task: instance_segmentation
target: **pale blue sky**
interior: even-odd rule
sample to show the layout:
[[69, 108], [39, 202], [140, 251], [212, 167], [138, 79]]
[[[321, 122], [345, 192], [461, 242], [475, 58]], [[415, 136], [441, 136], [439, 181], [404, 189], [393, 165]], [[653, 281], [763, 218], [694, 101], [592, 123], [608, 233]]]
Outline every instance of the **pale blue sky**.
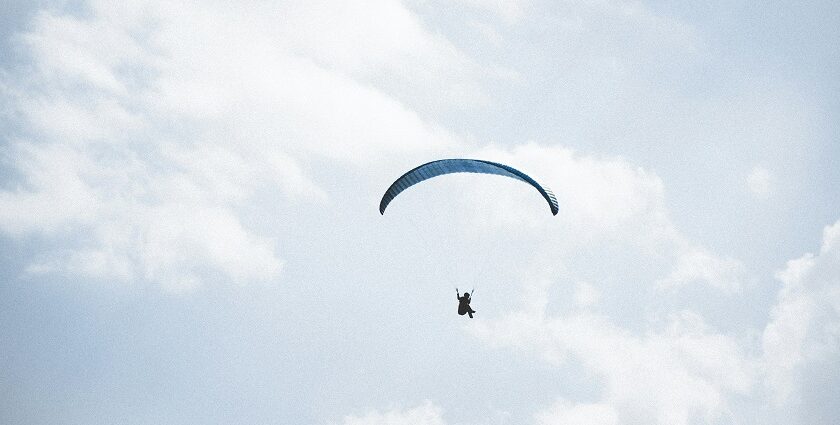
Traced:
[[[794, 3], [547, 1], [369, 1], [127, 2], [89, 1], [7, 2], [0, 13], [0, 423], [132, 424], [285, 423], [361, 425], [386, 424], [830, 424], [840, 413], [840, 213], [838, 120], [840, 113], [840, 8], [834, 2]], [[550, 216], [536, 191], [497, 176], [444, 176], [405, 191], [380, 217], [377, 202], [391, 181], [413, 166], [441, 157], [474, 157], [512, 164], [554, 189], [561, 206], [557, 217]], [[456, 315], [454, 288], [477, 288], [474, 320]]]

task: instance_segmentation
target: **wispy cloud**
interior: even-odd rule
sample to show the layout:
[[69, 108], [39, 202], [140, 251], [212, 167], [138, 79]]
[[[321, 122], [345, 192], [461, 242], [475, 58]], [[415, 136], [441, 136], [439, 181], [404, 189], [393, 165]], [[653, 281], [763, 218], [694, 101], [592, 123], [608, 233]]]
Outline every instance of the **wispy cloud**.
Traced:
[[[308, 163], [321, 159], [360, 166], [399, 152], [420, 152], [453, 144], [453, 136], [423, 119], [389, 95], [365, 83], [368, 73], [389, 73], [393, 60], [370, 61], [370, 55], [383, 54], [383, 48], [337, 37], [337, 44], [323, 43], [320, 35], [331, 31], [289, 33], [288, 25], [275, 25], [278, 19], [301, 30], [308, 14], [329, 10], [338, 18], [341, 11], [302, 3], [287, 9], [242, 8], [234, 10], [216, 5], [185, 3], [175, 5], [152, 2], [132, 3], [121, 6], [91, 1], [89, 12], [80, 16], [42, 11], [22, 39], [31, 63], [4, 76], [10, 108], [23, 119], [20, 137], [6, 145], [21, 179], [0, 194], [0, 229], [11, 235], [38, 234], [60, 241], [61, 248], [44, 254], [29, 270], [64, 272], [95, 278], [153, 282], [175, 291], [195, 287], [215, 275], [234, 282], [272, 281], [282, 266], [280, 234], [256, 229], [241, 216], [247, 205], [263, 202], [270, 211], [273, 203], [320, 203], [330, 196], [311, 174]], [[387, 55], [419, 55], [417, 61], [449, 70], [458, 52], [423, 29], [420, 23], [397, 2], [379, 2], [377, 11], [411, 24], [406, 37], [389, 37]], [[382, 40], [381, 28], [343, 20], [359, 40]], [[340, 61], [342, 55], [359, 58], [365, 69]], [[305, 14], [300, 22], [290, 10]]]
[[[840, 355], [840, 266], [840, 221], [824, 229], [822, 245], [818, 254], [806, 254], [799, 258], [789, 261], [785, 269], [776, 274], [783, 285], [778, 297], [778, 303], [773, 309], [771, 319], [763, 333], [762, 346], [764, 353], [764, 365], [767, 384], [775, 396], [776, 402], [783, 404], [799, 397], [799, 389], [809, 384], [801, 378], [807, 364], [825, 362]], [[833, 388], [825, 388], [821, 390], [835, 392]]]
[[574, 423], [610, 423], [639, 422], [669, 424], [686, 424], [695, 421], [737, 421], [738, 404], [747, 399], [765, 406], [773, 403], [783, 410], [803, 403], [799, 396], [806, 383], [803, 375], [812, 367], [829, 364], [840, 348], [837, 343], [840, 306], [838, 302], [840, 223], [826, 228], [819, 255], [808, 254], [791, 262], [776, 276], [783, 284], [778, 301], [760, 339], [739, 337], [709, 326], [700, 315], [689, 310], [673, 311], [667, 318], [665, 328], [653, 323], [642, 332], [621, 326], [600, 312], [598, 308], [551, 314], [546, 311], [552, 282], [524, 284], [531, 290], [528, 302], [518, 311], [495, 320], [483, 321], [471, 328], [475, 335], [494, 346], [515, 347], [558, 366], [570, 361], [578, 363], [602, 379], [603, 389], [595, 404], [569, 402], [561, 397], [555, 404], [536, 414], [536, 419], [546, 423], [560, 419]]
[[445, 425], [446, 423], [442, 417], [442, 409], [429, 401], [428, 401], [416, 407], [404, 409], [396, 409], [383, 412], [373, 410], [362, 416], [348, 416], [343, 419], [342, 424], [345, 425]]
[[751, 194], [756, 197], [762, 199], [769, 197], [771, 194], [773, 189], [772, 180], [772, 174], [765, 168], [760, 166], [756, 166], [748, 173], [746, 180], [746, 185]]

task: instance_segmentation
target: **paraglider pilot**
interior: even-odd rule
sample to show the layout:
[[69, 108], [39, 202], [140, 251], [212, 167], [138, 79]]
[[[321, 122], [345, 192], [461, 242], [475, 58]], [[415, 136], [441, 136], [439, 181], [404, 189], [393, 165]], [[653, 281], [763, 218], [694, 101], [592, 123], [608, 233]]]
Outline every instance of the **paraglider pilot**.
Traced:
[[459, 302], [458, 313], [460, 315], [468, 314], [470, 318], [473, 318], [473, 314], [475, 311], [470, 307], [471, 295], [469, 292], [465, 292], [465, 293], [462, 297], [456, 287], [456, 292], [457, 298]]

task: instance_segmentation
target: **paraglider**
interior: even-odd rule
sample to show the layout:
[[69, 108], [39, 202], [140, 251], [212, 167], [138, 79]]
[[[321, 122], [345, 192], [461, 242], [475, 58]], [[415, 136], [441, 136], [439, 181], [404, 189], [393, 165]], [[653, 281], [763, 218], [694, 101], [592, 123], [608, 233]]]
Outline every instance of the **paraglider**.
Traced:
[[[471, 297], [471, 292], [466, 292], [462, 297], [456, 287], [456, 292], [457, 298], [459, 302], [458, 313], [460, 315], [468, 314], [470, 318], [473, 318], [473, 314], [477, 312], [470, 307]], [[474, 293], [474, 288], [472, 292]]]
[[402, 192], [413, 185], [437, 176], [454, 173], [472, 173], [501, 175], [519, 180], [528, 184], [537, 190], [548, 203], [552, 214], [557, 215], [559, 208], [556, 198], [550, 189], [541, 185], [524, 173], [512, 167], [506, 165], [488, 161], [471, 159], [443, 159], [421, 165], [409, 171], [393, 182], [381, 199], [379, 209], [380, 213], [384, 215], [385, 210], [391, 201]]
[[[398, 195], [410, 187], [421, 182], [438, 176], [455, 173], [495, 174], [519, 180], [529, 185], [538, 191], [548, 204], [552, 215], [557, 215], [559, 210], [558, 203], [554, 194], [550, 189], [542, 185], [524, 173], [512, 167], [502, 164], [483, 160], [469, 159], [441, 159], [423, 164], [405, 173], [391, 184], [381, 199], [379, 207], [380, 214], [384, 215], [386, 208]], [[469, 306], [473, 295], [468, 291], [462, 296], [456, 287], [456, 293], [459, 304], [458, 315], [468, 315], [471, 319], [476, 311]]]

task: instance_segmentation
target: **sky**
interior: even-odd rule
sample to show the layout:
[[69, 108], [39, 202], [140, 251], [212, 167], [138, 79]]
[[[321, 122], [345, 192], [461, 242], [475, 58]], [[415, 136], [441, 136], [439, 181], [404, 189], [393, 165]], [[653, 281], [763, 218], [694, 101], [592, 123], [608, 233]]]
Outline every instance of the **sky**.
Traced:
[[[840, 415], [840, 100], [840, 6], [835, 2], [540, 1], [536, 0], [196, 1], [4, 0], [0, 13], [0, 422], [14, 424], [179, 424], [458, 425], [485, 424], [833, 424]], [[514, 166], [554, 190], [561, 210], [553, 217], [537, 191], [511, 178], [459, 174], [435, 178], [404, 191], [380, 216], [379, 199], [393, 180], [417, 165], [439, 158], [481, 158]], [[455, 289], [474, 290], [475, 319], [457, 315]]]

